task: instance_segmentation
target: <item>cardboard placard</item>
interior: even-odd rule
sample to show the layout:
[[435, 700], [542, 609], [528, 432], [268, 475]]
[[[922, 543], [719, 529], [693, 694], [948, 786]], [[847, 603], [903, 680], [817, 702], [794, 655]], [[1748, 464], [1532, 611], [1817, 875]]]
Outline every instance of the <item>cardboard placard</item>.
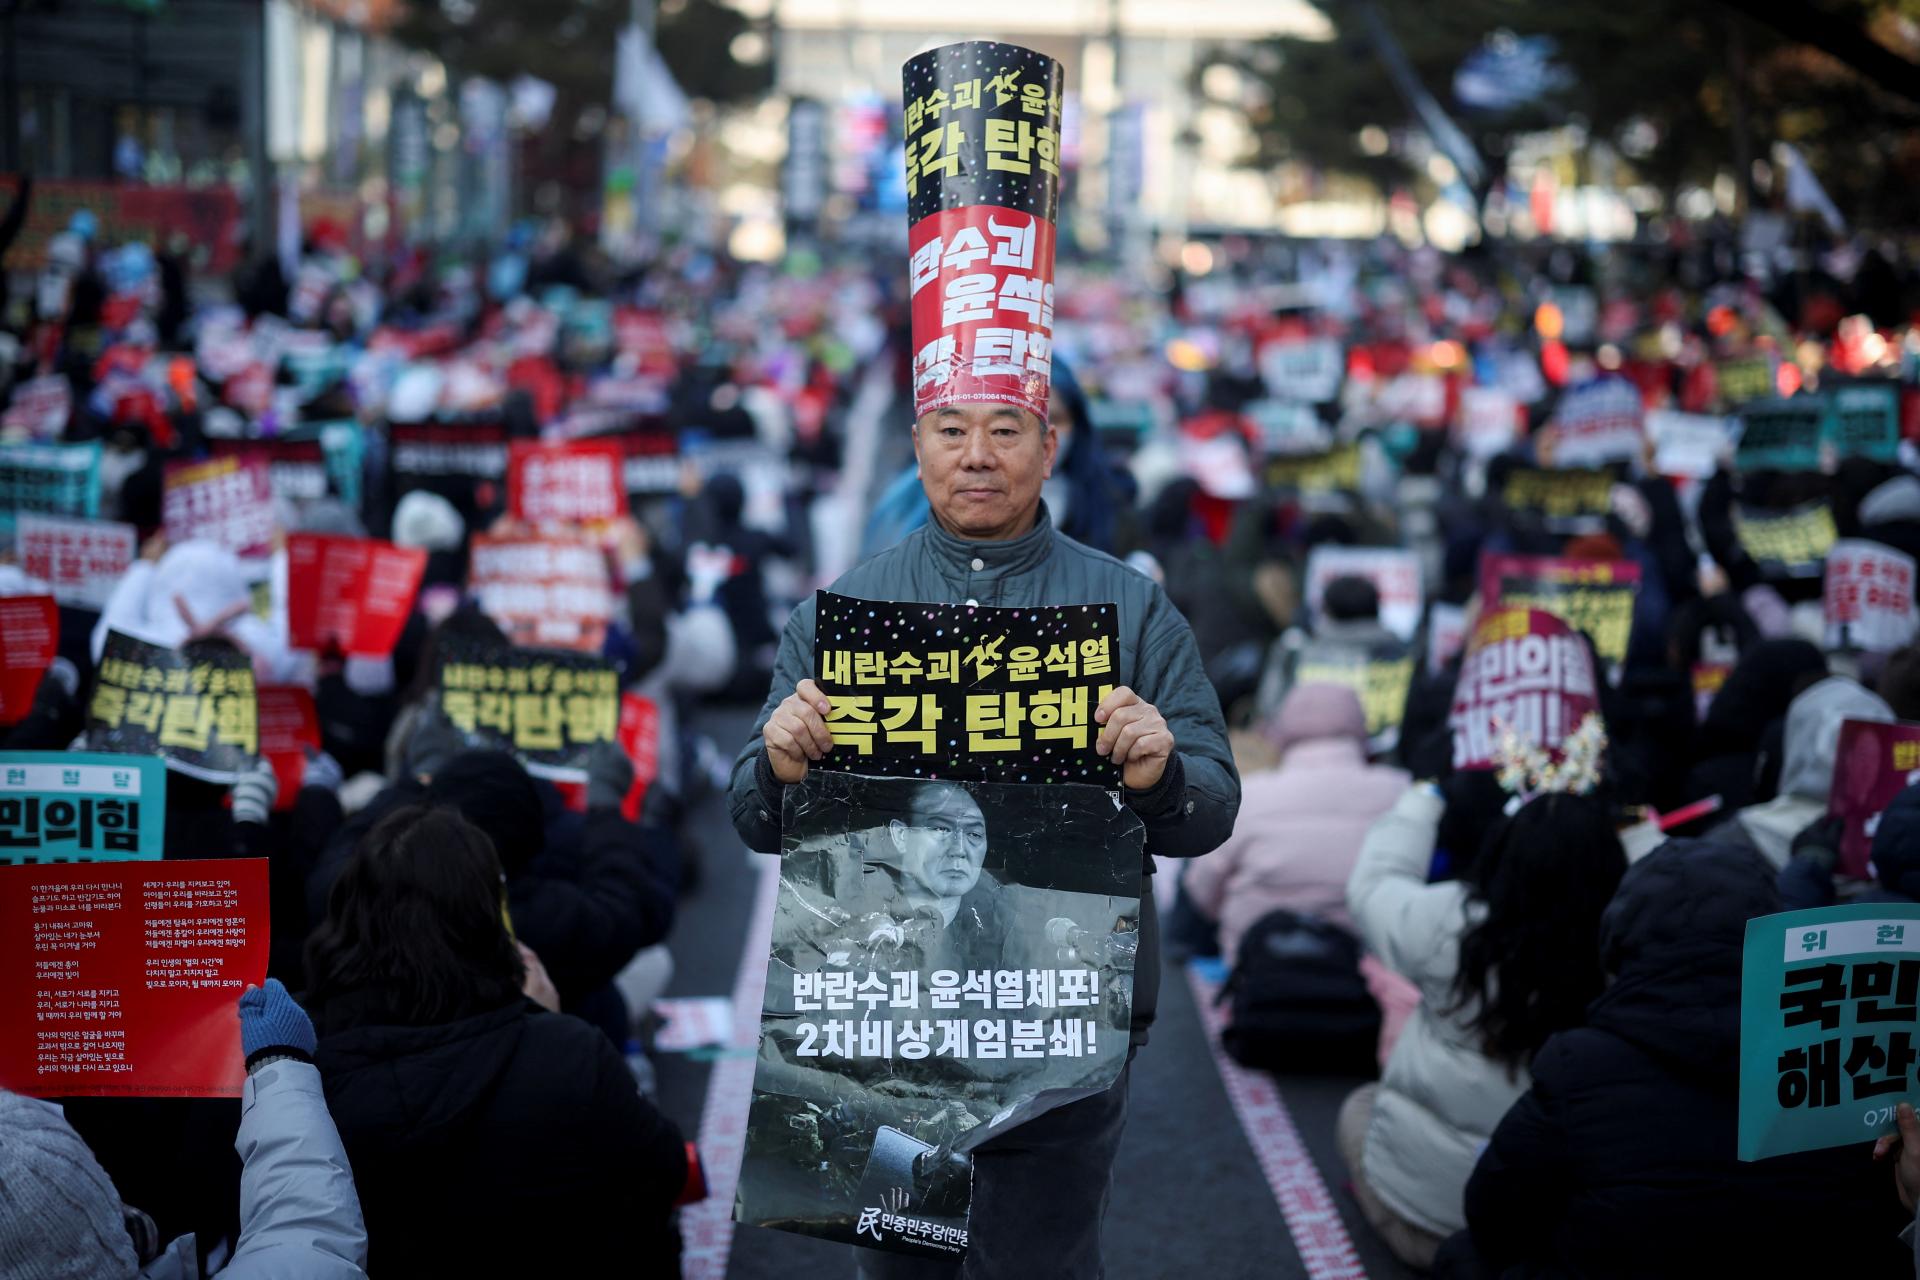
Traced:
[[1835, 542], [1825, 561], [1823, 601], [1827, 649], [1888, 653], [1910, 644], [1920, 626], [1920, 614], [1916, 614], [1914, 594], [1916, 564], [1911, 556], [1882, 544], [1858, 539], [1843, 539]]
[[17, 515], [28, 512], [88, 518], [99, 516], [102, 447], [98, 441], [81, 444], [29, 444], [0, 446], [0, 529], [11, 528]]
[[1588, 714], [1598, 710], [1598, 685], [1587, 647], [1563, 621], [1539, 609], [1504, 609], [1486, 614], [1475, 629], [1464, 659], [1449, 718], [1454, 740], [1453, 766], [1458, 770], [1494, 769], [1494, 755], [1503, 731], [1511, 729], [1525, 742], [1554, 751]]
[[482, 649], [452, 648], [442, 659], [438, 682], [441, 712], [474, 748], [508, 751], [518, 757], [531, 775], [564, 781], [584, 781], [588, 757], [596, 743], [616, 740], [620, 714], [620, 693], [617, 674], [609, 662], [566, 651], [493, 647]]
[[1843, 821], [1838, 867], [1842, 874], [1858, 879], [1870, 878], [1871, 848], [1883, 811], [1902, 790], [1920, 780], [1920, 725], [1849, 720], [1843, 722], [1835, 753], [1836, 762], [1829, 797], [1829, 812]]
[[58, 607], [53, 596], [0, 597], [0, 724], [13, 725], [26, 718], [45, 672], [57, 654], [60, 629]]
[[1488, 554], [1482, 556], [1479, 581], [1483, 608], [1533, 608], [1552, 613], [1574, 629], [1589, 634], [1603, 661], [1613, 668], [1625, 661], [1632, 629], [1634, 601], [1641, 583], [1641, 569], [1637, 562], [1580, 560], [1552, 557]]
[[605, 556], [598, 545], [587, 539], [555, 536], [535, 538], [477, 535], [471, 541], [469, 585], [481, 608], [516, 644], [563, 648], [596, 654], [602, 649], [614, 602]]
[[736, 1220], [929, 1259], [955, 1259], [967, 1249], [972, 1149], [1045, 1111], [1112, 1086], [1129, 1055], [1144, 828], [1111, 792], [1088, 786], [1017, 786], [868, 777], [811, 770], [801, 784], [784, 789], [782, 869], [768, 961], [759, 1049], [735, 1211]]
[[137, 531], [129, 524], [22, 513], [15, 522], [15, 548], [22, 570], [29, 576], [49, 584], [58, 604], [99, 611], [137, 555]]
[[1111, 604], [1080, 604], [1018, 609], [856, 599], [822, 591], [816, 597], [814, 679], [831, 704], [827, 725], [835, 745], [814, 769], [990, 781], [1118, 783], [1119, 768], [1094, 750], [1100, 729], [1092, 714], [1118, 681], [1117, 607]]
[[376, 540], [300, 533], [287, 540], [289, 642], [293, 648], [320, 651], [336, 649], [344, 655], [382, 658], [391, 655], [411, 614], [426, 566], [427, 552]]
[[1424, 601], [1424, 589], [1418, 557], [1413, 551], [1395, 548], [1371, 548], [1321, 544], [1310, 553], [1306, 571], [1306, 605], [1315, 618], [1321, 615], [1327, 585], [1337, 578], [1356, 577], [1372, 583], [1379, 597], [1379, 622], [1405, 641], [1410, 641], [1418, 629]]
[[515, 518], [536, 523], [600, 523], [623, 516], [628, 508], [621, 449], [612, 442], [583, 441], [560, 444], [514, 442], [510, 448], [508, 479], [509, 509]]
[[92, 750], [125, 754], [161, 756], [169, 768], [209, 782], [230, 783], [251, 766], [259, 750], [257, 694], [253, 669], [247, 657], [223, 641], [194, 641], [177, 650], [162, 648], [109, 629], [87, 719], [87, 743]]
[[1831, 1147], [1865, 1144], [1896, 1131], [1895, 1114], [1898, 1103], [1920, 1101], [1915, 1075], [1914, 1027], [1920, 986], [1920, 904], [1875, 903], [1814, 909], [1760, 917], [1747, 921], [1742, 970], [1738, 1159], [1746, 1161]]
[[155, 758], [68, 751], [0, 751], [0, 864], [158, 860], [164, 851], [166, 798], [164, 766]]
[[275, 525], [272, 488], [265, 460], [255, 456], [229, 456], [202, 462], [171, 463], [166, 466], [163, 497], [163, 519], [169, 543], [176, 544], [195, 539], [208, 539], [242, 556], [265, 556], [270, 551]]
[[245, 1079], [237, 1004], [246, 987], [264, 983], [269, 950], [268, 861], [264, 858], [0, 866], [0, 968], [9, 978], [0, 984], [0, 1087], [33, 1096], [240, 1097]]
[[1052, 347], [1054, 245], [1060, 159], [1062, 72], [1055, 59], [1012, 44], [971, 40], [944, 46], [914, 56], [903, 67], [915, 416], [959, 404], [1007, 403], [1046, 419]]

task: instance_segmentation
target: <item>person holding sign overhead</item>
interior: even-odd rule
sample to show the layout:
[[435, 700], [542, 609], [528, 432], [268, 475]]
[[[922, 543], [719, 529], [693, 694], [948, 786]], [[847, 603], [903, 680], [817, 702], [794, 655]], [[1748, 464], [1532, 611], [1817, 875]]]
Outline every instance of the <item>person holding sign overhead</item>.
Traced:
[[[1058, 455], [1058, 435], [1049, 423], [1053, 218], [1057, 200], [1058, 64], [1005, 43], [966, 42], [921, 54], [906, 65], [916, 421], [912, 440], [932, 520], [837, 580], [832, 591], [863, 599], [1022, 607], [1112, 603], [1118, 611], [1119, 642], [1113, 687], [1092, 712], [1099, 753], [1119, 766], [1122, 799], [1145, 824], [1148, 853], [1193, 858], [1217, 848], [1231, 832], [1241, 793], [1220, 710], [1189, 626], [1157, 583], [1057, 532], [1041, 497]], [[1101, 1274], [1100, 1229], [1127, 1104], [1127, 1073], [1110, 1090], [1054, 1110], [976, 1148], [969, 1250], [964, 1263], [862, 1252], [861, 1274], [1090, 1277]], [[815, 605], [806, 600], [785, 625], [769, 696], [731, 775], [730, 813], [742, 839], [757, 851], [779, 848], [782, 794], [834, 748], [833, 706], [815, 681]], [[1149, 892], [1142, 892], [1132, 1029], [1134, 1047], [1145, 1044], [1159, 985], [1158, 927]], [[1025, 80], [1021, 93], [996, 93], [993, 85]]]

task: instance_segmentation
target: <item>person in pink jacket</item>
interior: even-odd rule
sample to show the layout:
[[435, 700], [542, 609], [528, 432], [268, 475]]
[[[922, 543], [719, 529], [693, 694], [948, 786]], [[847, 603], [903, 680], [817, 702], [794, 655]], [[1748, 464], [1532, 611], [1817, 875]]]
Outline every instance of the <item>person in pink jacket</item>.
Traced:
[[1367, 830], [1407, 788], [1410, 778], [1401, 770], [1367, 764], [1365, 716], [1356, 694], [1341, 685], [1307, 683], [1292, 688], [1268, 727], [1280, 755], [1277, 768], [1243, 776], [1241, 808], [1231, 836], [1218, 850], [1188, 865], [1183, 887], [1195, 907], [1218, 924], [1222, 957], [1231, 965], [1236, 959], [1242, 937], [1255, 921], [1276, 907], [1311, 914], [1353, 931], [1345, 903], [1345, 888]]

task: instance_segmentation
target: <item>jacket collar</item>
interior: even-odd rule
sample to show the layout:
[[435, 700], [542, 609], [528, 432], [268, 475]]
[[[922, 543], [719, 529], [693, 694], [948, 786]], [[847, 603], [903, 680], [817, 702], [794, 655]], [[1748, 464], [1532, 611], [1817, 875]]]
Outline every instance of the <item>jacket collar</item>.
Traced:
[[1024, 573], [1040, 565], [1052, 551], [1055, 534], [1050, 514], [1044, 500], [1039, 503], [1036, 523], [1030, 531], [1015, 539], [1003, 541], [978, 541], [959, 538], [946, 531], [931, 514], [923, 530], [925, 550], [943, 575], [958, 581], [991, 581]]

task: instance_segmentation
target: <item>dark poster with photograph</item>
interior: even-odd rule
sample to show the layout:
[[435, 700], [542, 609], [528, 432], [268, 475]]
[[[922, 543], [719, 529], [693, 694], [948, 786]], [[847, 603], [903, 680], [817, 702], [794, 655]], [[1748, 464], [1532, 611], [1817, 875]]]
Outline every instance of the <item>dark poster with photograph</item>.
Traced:
[[1008, 785], [831, 773], [816, 769], [785, 793], [782, 873], [774, 920], [760, 1044], [735, 1219], [877, 1249], [941, 1257], [965, 1252], [973, 1148], [1029, 1118], [1112, 1086], [1127, 1059], [1145, 829], [1112, 791], [1081, 785]]
[[822, 591], [816, 602], [814, 679], [832, 706], [827, 721], [835, 746], [815, 768], [908, 777], [962, 778], [1015, 783], [1069, 782], [1117, 787], [1121, 771], [1094, 749], [1100, 730], [1092, 715], [1118, 682], [1117, 607], [1110, 603], [1008, 608], [863, 600]]

